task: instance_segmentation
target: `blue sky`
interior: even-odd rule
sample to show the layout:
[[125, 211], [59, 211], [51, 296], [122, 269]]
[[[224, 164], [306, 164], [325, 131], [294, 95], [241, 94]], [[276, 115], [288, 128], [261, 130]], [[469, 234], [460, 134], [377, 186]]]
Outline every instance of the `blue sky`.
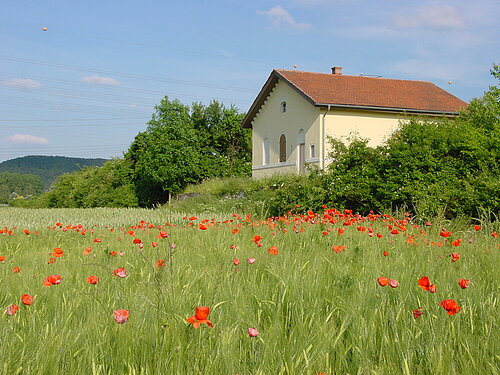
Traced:
[[332, 66], [342, 66], [346, 75], [378, 75], [389, 78], [431, 81], [465, 101], [478, 96], [496, 82], [488, 72], [493, 62], [500, 63], [500, 2], [493, 0], [445, 0], [441, 1], [365, 0], [199, 1], [122, 1], [3, 0], [0, 4], [0, 161], [26, 155], [52, 155], [108, 158], [121, 156], [137, 133], [144, 130], [156, 104], [166, 95], [188, 104], [199, 102], [208, 103], [214, 98], [237, 107], [243, 112], [247, 110], [273, 68], [291, 69], [297, 64], [299, 70], [329, 73]]

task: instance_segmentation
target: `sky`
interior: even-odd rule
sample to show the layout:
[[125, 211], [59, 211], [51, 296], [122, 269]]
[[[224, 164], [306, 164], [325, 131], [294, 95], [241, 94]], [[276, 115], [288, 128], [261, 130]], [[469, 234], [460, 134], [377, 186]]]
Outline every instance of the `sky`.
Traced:
[[156, 105], [166, 96], [189, 105], [195, 102], [209, 103], [215, 99], [246, 113], [273, 69], [295, 69], [303, 71], [331, 73], [331, 66], [342, 66], [345, 75], [373, 75], [388, 78], [430, 81], [465, 101], [481, 96], [495, 81], [488, 71], [494, 63], [500, 63], [500, 2], [496, 0], [289, 0], [273, 1], [199, 0], [167, 1], [88, 0], [84, 1], [54, 0], [1, 0], [0, 5], [0, 161], [28, 155], [50, 155], [93, 158], [121, 157], [138, 133], [145, 130]]

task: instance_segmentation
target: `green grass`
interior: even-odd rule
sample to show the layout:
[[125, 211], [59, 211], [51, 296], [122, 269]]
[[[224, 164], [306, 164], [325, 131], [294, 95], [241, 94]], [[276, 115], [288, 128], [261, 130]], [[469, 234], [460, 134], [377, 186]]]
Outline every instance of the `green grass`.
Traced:
[[[0, 315], [1, 374], [318, 374], [499, 374], [498, 285], [499, 239], [491, 236], [499, 223], [484, 225], [480, 232], [466, 225], [441, 222], [427, 228], [415, 228], [409, 223], [406, 232], [391, 236], [387, 225], [395, 223], [393, 218], [361, 219], [349, 226], [342, 225], [347, 218], [338, 217], [334, 224], [316, 217], [313, 222], [303, 218], [261, 221], [215, 213], [192, 222], [182, 218], [190, 214], [172, 214], [169, 210], [115, 209], [74, 209], [28, 210], [2, 207], [0, 211], [0, 230], [12, 230], [12, 234], [0, 234], [0, 256], [5, 256], [5, 264], [0, 264], [0, 309], [16, 303], [21, 307], [15, 316]], [[213, 327], [194, 328], [185, 321], [201, 305], [210, 306]], [[451, 297], [463, 308], [457, 315], [449, 316], [439, 303]], [[434, 295], [417, 287], [417, 280], [425, 274], [438, 288]], [[119, 325], [113, 319], [114, 309], [129, 309], [130, 321]], [[380, 275], [399, 280], [399, 288], [379, 287], [376, 281]], [[153, 265], [159, 258], [167, 260], [174, 242], [173, 265], [158, 271]], [[42, 287], [43, 280], [51, 274], [60, 274], [63, 279], [60, 285]], [[443, 226], [454, 233], [441, 248], [430, 243], [444, 241], [438, 234]], [[53, 264], [48, 264], [49, 254], [57, 246], [66, 253]], [[356, 230], [357, 225], [371, 225], [381, 238]], [[35, 295], [33, 306], [23, 306], [19, 298], [24, 293]], [[83, 236], [81, 230], [54, 228], [56, 222], [88, 229]], [[112, 270], [125, 266], [128, 276], [123, 279], [113, 276]], [[100, 276], [100, 284], [93, 286], [84, 281], [90, 275]], [[469, 289], [460, 289], [459, 278], [471, 279]], [[331, 245], [345, 245], [347, 250], [338, 254], [331, 250]], [[411, 311], [421, 306], [425, 314], [415, 320]], [[247, 333], [249, 327], [258, 328], [259, 336], [251, 339]], [[462, 256], [455, 264], [450, 261], [450, 252], [459, 252]], [[269, 255], [266, 250], [273, 245], [279, 248], [279, 255]], [[202, 219], [208, 219], [208, 230], [199, 230], [198, 225]], [[131, 241], [139, 237], [145, 245], [143, 251]], [[460, 238], [464, 241], [459, 247], [452, 247], [448, 242]], [[417, 246], [405, 243], [409, 235], [414, 235]], [[160, 230], [167, 230], [169, 238], [157, 239]], [[254, 235], [262, 235], [260, 248], [253, 241]], [[84, 257], [82, 253], [87, 246], [93, 247], [91, 254]], [[110, 256], [110, 251], [125, 252], [124, 256]], [[235, 257], [242, 261], [236, 268], [231, 262]], [[19, 275], [12, 272], [14, 265], [21, 268]], [[339, 227], [347, 229], [343, 235], [336, 234]], [[251, 265], [245, 261], [251, 257], [258, 259]]]

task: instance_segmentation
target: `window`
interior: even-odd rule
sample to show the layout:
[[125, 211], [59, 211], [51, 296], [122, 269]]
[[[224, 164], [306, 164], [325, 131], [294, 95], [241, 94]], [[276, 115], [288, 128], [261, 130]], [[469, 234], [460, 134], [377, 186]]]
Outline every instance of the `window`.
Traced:
[[269, 140], [266, 136], [263, 141], [263, 165], [268, 165], [269, 163]]
[[280, 107], [281, 112], [284, 113], [286, 112], [286, 101], [282, 101]]
[[315, 156], [315, 146], [316, 145], [312, 144], [310, 146], [310, 158], [314, 158]]
[[286, 162], [286, 137], [283, 133], [280, 137], [279, 144], [279, 162]]

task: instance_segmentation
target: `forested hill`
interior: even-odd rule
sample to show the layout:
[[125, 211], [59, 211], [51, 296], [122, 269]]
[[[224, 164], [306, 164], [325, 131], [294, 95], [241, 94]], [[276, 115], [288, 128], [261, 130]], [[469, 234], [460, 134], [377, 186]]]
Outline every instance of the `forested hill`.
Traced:
[[41, 156], [31, 155], [5, 161], [0, 164], [0, 172], [9, 172], [23, 174], [32, 174], [40, 176], [44, 183], [45, 188], [48, 189], [57, 176], [79, 170], [86, 166], [102, 166], [106, 160], [98, 158], [94, 159], [78, 158], [55, 156]]

